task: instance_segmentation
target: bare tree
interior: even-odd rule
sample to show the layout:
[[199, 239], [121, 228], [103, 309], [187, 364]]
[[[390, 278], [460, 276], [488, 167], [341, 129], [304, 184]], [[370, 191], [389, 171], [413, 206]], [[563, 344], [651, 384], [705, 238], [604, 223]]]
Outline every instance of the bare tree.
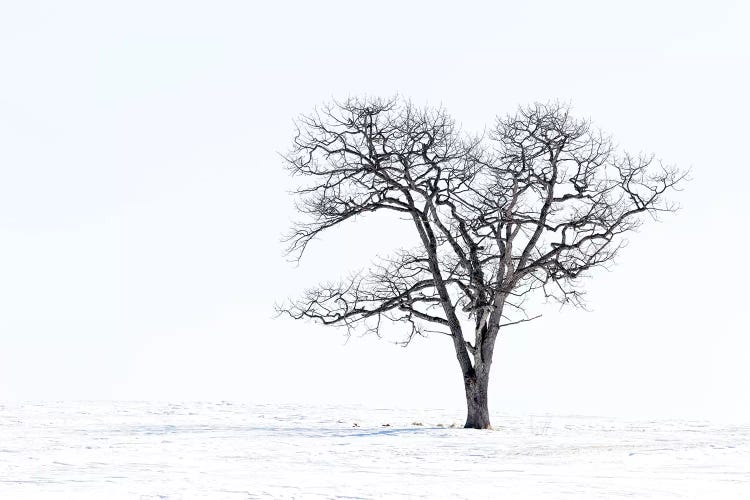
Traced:
[[400, 99], [353, 99], [329, 105], [298, 120], [294, 145], [285, 158], [290, 173], [303, 179], [297, 191], [297, 207], [302, 216], [288, 235], [289, 253], [299, 259], [312, 239], [330, 228], [371, 212], [391, 211], [411, 220], [420, 245], [406, 249], [339, 283], [322, 285], [278, 308], [296, 319], [307, 318], [326, 324], [377, 332], [387, 323], [406, 323], [406, 342], [426, 330], [444, 333], [451, 338], [464, 382], [468, 412], [465, 427], [489, 429], [488, 384], [496, 340], [502, 328], [536, 318], [527, 313], [524, 300], [534, 294], [578, 306], [583, 305], [581, 283], [588, 271], [611, 262], [624, 242], [623, 235], [637, 228], [646, 217], [677, 209], [663, 195], [677, 188], [686, 175], [649, 157], [617, 153], [610, 139], [591, 127], [588, 122], [572, 118], [567, 107], [559, 104], [535, 104], [497, 121], [491, 132], [482, 138], [465, 135], [443, 109], [421, 109]]

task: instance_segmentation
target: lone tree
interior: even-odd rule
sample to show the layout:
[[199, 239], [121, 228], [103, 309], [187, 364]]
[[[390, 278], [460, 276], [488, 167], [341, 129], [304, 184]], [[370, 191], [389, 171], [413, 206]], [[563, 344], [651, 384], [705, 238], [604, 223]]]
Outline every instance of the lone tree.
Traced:
[[339, 101], [298, 119], [296, 137], [284, 163], [292, 175], [304, 179], [296, 191], [300, 219], [287, 236], [289, 254], [300, 259], [308, 244], [324, 231], [371, 212], [391, 211], [412, 221], [420, 245], [401, 249], [390, 258], [380, 260], [367, 272], [358, 273], [338, 283], [321, 285], [278, 308], [292, 317], [378, 333], [385, 324], [403, 322], [406, 328], [405, 344], [424, 331], [438, 331], [450, 336], [464, 383], [468, 411], [465, 428], [491, 428], [488, 407], [488, 382], [497, 337], [502, 328], [532, 319], [523, 303], [532, 294], [581, 307], [582, 303], [581, 282], [589, 270], [611, 262], [624, 242], [623, 235], [636, 229], [646, 217], [677, 210], [664, 196], [677, 188], [686, 175], [647, 156], [618, 153], [609, 138], [584, 121], [572, 118], [566, 105], [536, 104], [521, 109], [514, 115], [498, 119], [488, 135], [472, 136], [462, 133], [443, 109], [419, 108], [401, 99], [365, 99]]

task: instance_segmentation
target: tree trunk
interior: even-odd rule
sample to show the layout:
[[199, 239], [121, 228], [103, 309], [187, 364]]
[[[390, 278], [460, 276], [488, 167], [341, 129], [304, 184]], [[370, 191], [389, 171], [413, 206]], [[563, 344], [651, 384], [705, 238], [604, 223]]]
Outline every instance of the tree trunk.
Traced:
[[478, 429], [491, 429], [488, 406], [488, 392], [489, 372], [485, 370], [481, 369], [476, 371], [473, 375], [464, 379], [467, 404], [467, 419], [464, 427]]

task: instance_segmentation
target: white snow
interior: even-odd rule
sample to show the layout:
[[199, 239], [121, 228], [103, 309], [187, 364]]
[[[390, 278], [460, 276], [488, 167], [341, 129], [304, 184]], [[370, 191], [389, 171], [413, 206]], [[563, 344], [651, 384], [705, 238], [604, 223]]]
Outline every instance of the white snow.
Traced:
[[493, 432], [447, 427], [463, 423], [461, 411], [385, 409], [215, 403], [85, 403], [0, 403], [0, 499], [48, 499], [337, 498], [425, 497], [436, 498], [750, 498], [750, 426], [679, 420], [637, 421], [598, 417], [493, 415]]

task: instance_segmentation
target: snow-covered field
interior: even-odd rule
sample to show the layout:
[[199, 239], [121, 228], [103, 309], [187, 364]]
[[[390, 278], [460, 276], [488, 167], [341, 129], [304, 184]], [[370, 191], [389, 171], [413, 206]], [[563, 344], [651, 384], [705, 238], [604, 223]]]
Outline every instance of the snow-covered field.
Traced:
[[607, 418], [543, 416], [493, 416], [494, 431], [477, 431], [449, 427], [462, 424], [462, 413], [437, 410], [394, 410], [351, 407], [312, 407], [215, 403], [28, 403], [0, 405], [0, 499], [224, 498], [380, 498], [385, 497], [462, 498], [750, 498], [750, 425], [725, 425], [688, 421], [628, 421]]

